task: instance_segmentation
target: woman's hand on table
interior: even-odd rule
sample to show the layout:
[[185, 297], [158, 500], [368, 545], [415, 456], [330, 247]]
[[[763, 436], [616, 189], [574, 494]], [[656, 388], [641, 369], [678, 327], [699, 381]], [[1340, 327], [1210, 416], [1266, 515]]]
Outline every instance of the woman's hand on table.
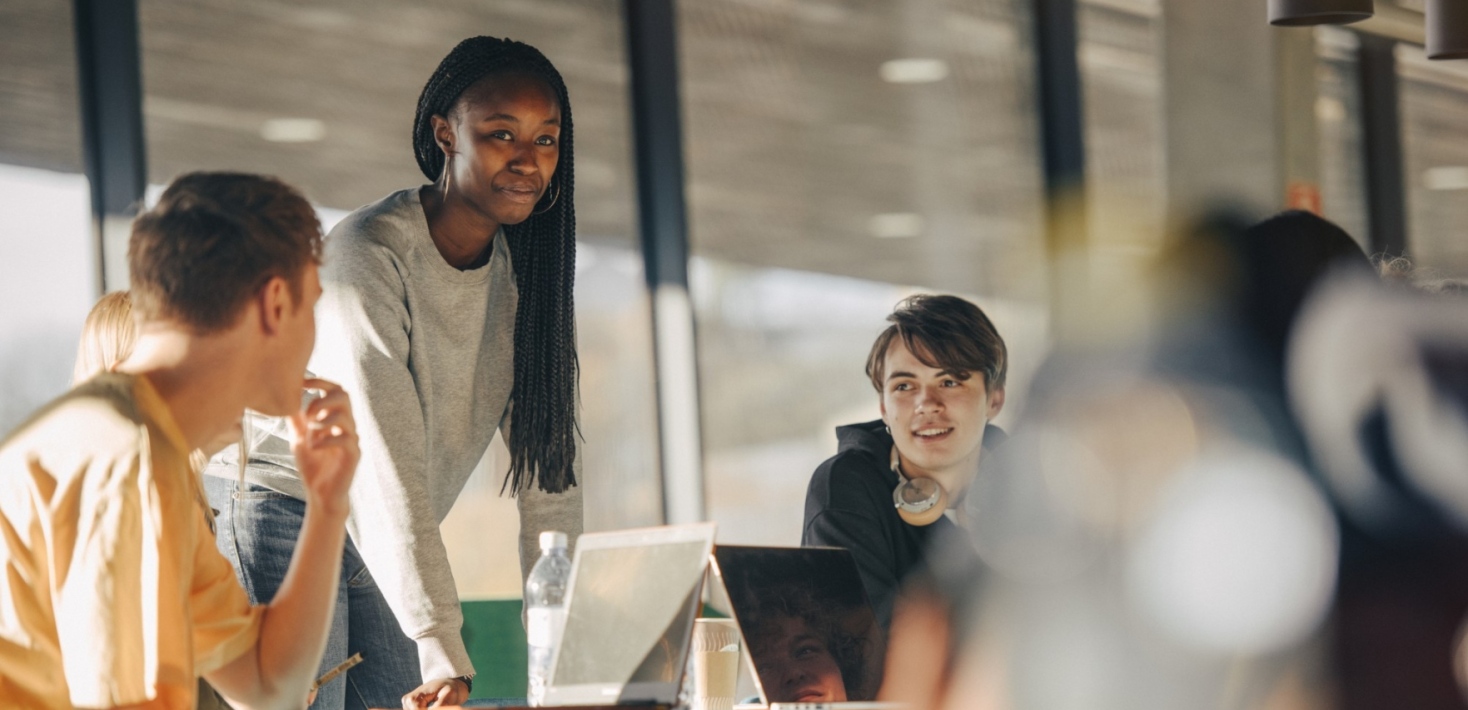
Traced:
[[427, 682], [402, 697], [402, 710], [423, 710], [427, 708], [462, 705], [469, 698], [469, 689], [462, 679], [456, 678], [444, 678]]

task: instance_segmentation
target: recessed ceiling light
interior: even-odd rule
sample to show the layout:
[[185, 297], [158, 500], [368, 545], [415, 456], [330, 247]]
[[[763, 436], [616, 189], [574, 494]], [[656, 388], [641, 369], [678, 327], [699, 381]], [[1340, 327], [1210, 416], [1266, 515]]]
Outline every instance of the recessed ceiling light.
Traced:
[[326, 131], [325, 123], [317, 119], [305, 118], [275, 118], [264, 121], [260, 128], [260, 134], [266, 141], [286, 143], [298, 143], [319, 141], [323, 139]]
[[890, 60], [882, 63], [879, 72], [882, 79], [891, 83], [923, 83], [940, 81], [948, 76], [949, 68], [946, 62], [940, 59], [926, 58], [905, 58]]
[[868, 226], [870, 232], [873, 236], [884, 239], [917, 237], [923, 233], [925, 226], [925, 220], [921, 215], [914, 213], [884, 213], [873, 216], [870, 220]]
[[1423, 183], [1428, 189], [1438, 191], [1463, 190], [1468, 188], [1468, 166], [1441, 166], [1425, 170], [1423, 177]]

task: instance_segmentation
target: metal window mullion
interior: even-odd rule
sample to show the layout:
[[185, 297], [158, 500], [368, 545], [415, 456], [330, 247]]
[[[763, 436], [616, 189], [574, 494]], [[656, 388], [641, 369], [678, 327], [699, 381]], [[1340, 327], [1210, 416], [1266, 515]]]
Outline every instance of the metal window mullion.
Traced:
[[1408, 217], [1400, 108], [1400, 87], [1395, 53], [1396, 41], [1386, 37], [1361, 33], [1360, 38], [1359, 60], [1366, 195], [1370, 243], [1372, 252], [1403, 257], [1407, 252]]
[[144, 140], [138, 16], [136, 0], [73, 0], [73, 10], [85, 171], [90, 183], [94, 231], [97, 246], [98, 284], [100, 291], [124, 289], [128, 287], [125, 254], [131, 220], [146, 188], [146, 149]]
[[1087, 240], [1086, 191], [1086, 165], [1082, 84], [1078, 58], [1078, 10], [1076, 0], [1034, 0], [1035, 78], [1046, 211], [1045, 216], [1046, 248], [1051, 265], [1050, 290], [1053, 329], [1061, 340], [1072, 330], [1072, 318], [1088, 287], [1084, 252]]
[[701, 433], [694, 320], [688, 285], [688, 248], [677, 60], [677, 45], [674, 0], [623, 0], [630, 75], [633, 137], [638, 193], [640, 229], [646, 278], [651, 297], [657, 391], [664, 520], [671, 524], [701, 521], [705, 516]]

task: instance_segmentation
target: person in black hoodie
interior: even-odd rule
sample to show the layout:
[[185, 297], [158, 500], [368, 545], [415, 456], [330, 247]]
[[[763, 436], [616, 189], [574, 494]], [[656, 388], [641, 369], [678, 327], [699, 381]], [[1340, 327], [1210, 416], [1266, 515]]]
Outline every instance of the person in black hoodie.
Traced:
[[[887, 319], [891, 324], [874, 342], [865, 369], [879, 395], [882, 420], [838, 427], [838, 453], [817, 467], [807, 490], [801, 545], [843, 547], [852, 552], [869, 598], [884, 631], [889, 625], [896, 596], [904, 579], [920, 565], [932, 539], [950, 533], [962, 523], [960, 502], [976, 475], [983, 452], [998, 445], [1006, 435], [990, 423], [1004, 404], [1007, 353], [1004, 341], [985, 314], [972, 303], [953, 296], [919, 295], [905, 299]], [[942, 497], [928, 513], [899, 513], [893, 494], [902, 482], [908, 499], [923, 499], [937, 483]]]

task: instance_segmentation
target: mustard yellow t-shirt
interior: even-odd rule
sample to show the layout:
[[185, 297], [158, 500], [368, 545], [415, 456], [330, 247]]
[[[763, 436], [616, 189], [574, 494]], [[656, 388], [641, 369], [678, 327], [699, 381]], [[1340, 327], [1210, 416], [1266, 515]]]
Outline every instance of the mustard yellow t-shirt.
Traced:
[[47, 405], [0, 444], [0, 698], [5, 706], [57, 710], [154, 702], [160, 708], [193, 709], [196, 677], [225, 665], [253, 647], [258, 639], [261, 608], [251, 607], [228, 562], [217, 551], [199, 493], [201, 483], [189, 463], [189, 451], [169, 409], [145, 377], [103, 373]]

